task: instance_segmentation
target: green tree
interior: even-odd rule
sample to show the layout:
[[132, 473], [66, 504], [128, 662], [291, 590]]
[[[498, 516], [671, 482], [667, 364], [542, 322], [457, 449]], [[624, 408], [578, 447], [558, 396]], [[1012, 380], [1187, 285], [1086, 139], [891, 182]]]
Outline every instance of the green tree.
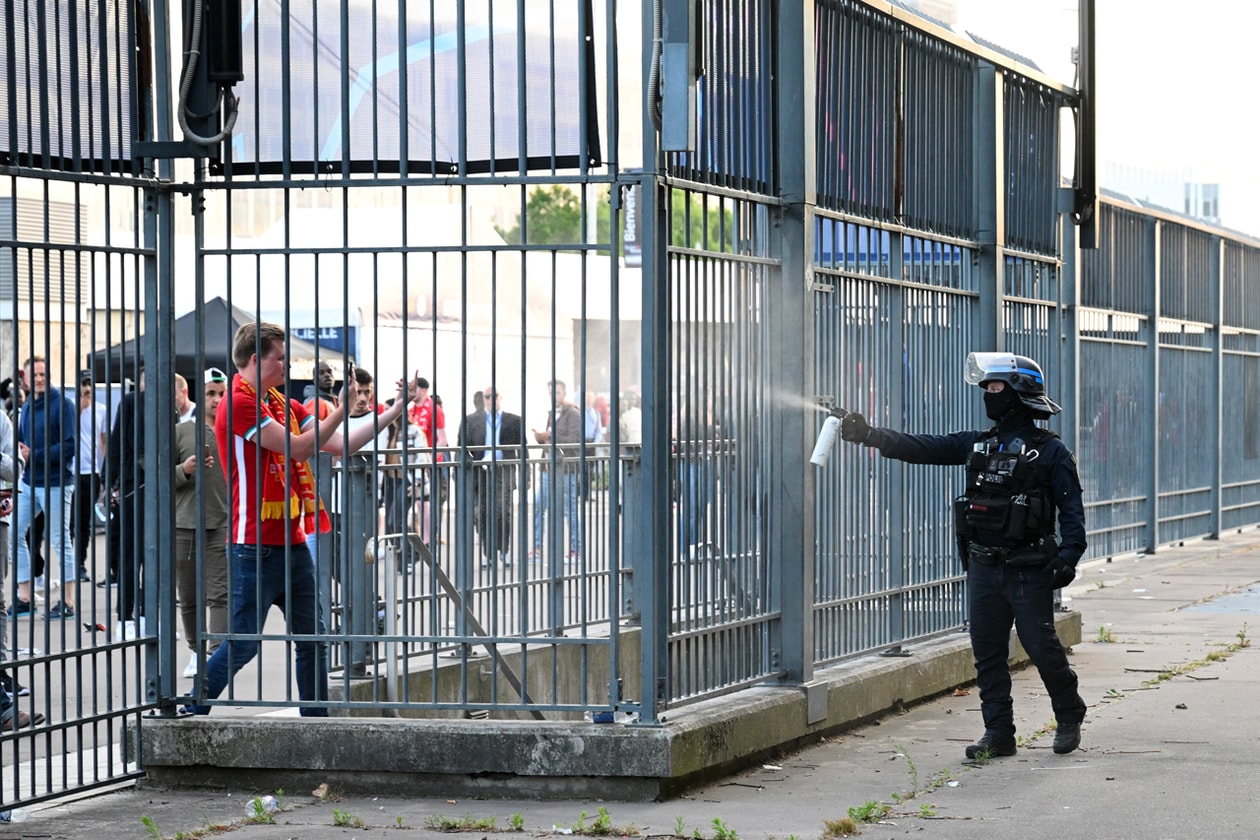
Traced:
[[581, 205], [577, 195], [566, 186], [557, 184], [550, 187], [539, 187], [530, 194], [525, 207], [526, 220], [525, 238], [522, 244], [521, 223], [519, 214], [513, 227], [505, 229], [496, 226], [496, 230], [508, 244], [551, 245], [574, 245], [581, 242], [582, 222]]
[[[582, 242], [582, 208], [580, 199], [569, 187], [559, 184], [535, 189], [526, 201], [526, 234], [523, 244], [519, 214], [516, 224], [507, 229], [496, 226], [496, 230], [508, 244], [522, 244], [556, 246], [576, 245]], [[734, 213], [715, 198], [673, 189], [671, 193], [671, 232], [670, 241], [673, 246], [728, 252], [735, 251]], [[623, 221], [615, 235], [611, 235], [611, 214], [608, 186], [601, 186], [593, 191], [588, 208], [593, 204], [596, 214], [596, 244], [607, 245], [612, 240], [617, 254], [621, 254]]]
[[[689, 194], [679, 189], [672, 189], [671, 194], [671, 245], [678, 247], [691, 247], [714, 251], [734, 252], [734, 216], [732, 211], [721, 206], [716, 199], [710, 199], [707, 214], [705, 197], [699, 194]], [[611, 212], [607, 188], [602, 188], [596, 202], [598, 238], [600, 245], [608, 241]], [[620, 227], [615, 238], [617, 253], [621, 253], [622, 233]]]

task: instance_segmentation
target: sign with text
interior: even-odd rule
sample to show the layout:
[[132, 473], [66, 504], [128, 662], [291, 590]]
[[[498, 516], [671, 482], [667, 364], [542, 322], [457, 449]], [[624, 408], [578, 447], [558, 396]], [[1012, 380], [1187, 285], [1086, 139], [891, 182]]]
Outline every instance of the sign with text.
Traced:
[[333, 351], [339, 354], [344, 351], [352, 358], [357, 355], [357, 327], [327, 326], [322, 326], [317, 329], [312, 327], [298, 328], [292, 328], [290, 332], [293, 337], [302, 339], [316, 344], [320, 347]]

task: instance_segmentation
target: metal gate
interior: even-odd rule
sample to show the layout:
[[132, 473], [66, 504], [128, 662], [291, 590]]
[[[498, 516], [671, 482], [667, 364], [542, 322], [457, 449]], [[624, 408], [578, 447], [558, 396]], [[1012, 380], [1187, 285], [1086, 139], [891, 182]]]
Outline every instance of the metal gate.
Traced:
[[[953, 561], [947, 507], [958, 478], [845, 447], [825, 473], [805, 463], [824, 408], [838, 404], [907, 431], [955, 429], [981, 421], [958, 371], [968, 350], [1008, 348], [1043, 360], [1065, 410], [1055, 429], [1080, 452], [1095, 556], [1256, 523], [1260, 450], [1255, 429], [1257, 241], [1109, 197], [1101, 203], [1098, 252], [1075, 249], [1059, 172], [1059, 118], [1077, 92], [896, 6], [862, 0], [619, 3], [614, 0], [282, 3], [114, 3], [85, 10], [67, 0], [16, 0], [0, 16], [0, 373], [13, 386], [28, 368], [34, 398], [5, 412], [35, 451], [3, 544], [26, 558], [24, 526], [46, 511], [44, 583], [7, 563], [6, 602], [29, 601], [3, 629], [2, 672], [15, 688], [0, 716], [4, 808], [138, 777], [123, 731], [191, 704], [221, 715], [334, 714], [660, 722], [661, 711], [761, 683], [795, 686], [847, 658], [901, 648], [961, 626], [964, 582]], [[187, 456], [171, 421], [178, 411], [209, 422], [205, 397], [270, 348], [231, 349], [238, 327], [262, 320], [283, 328], [283, 398], [347, 409], [315, 442], [332, 449], [368, 425], [364, 449], [311, 458], [314, 491], [337, 527], [278, 547], [314, 570], [301, 615], [242, 629], [215, 611], [234, 588], [263, 558], [221, 559], [210, 511], [199, 500], [182, 520], [179, 501], [209, 488], [214, 430], [199, 423]], [[260, 651], [217, 696], [204, 680], [211, 650], [226, 643]], [[388, 425], [395, 382], [419, 377], [427, 396]], [[77, 432], [73, 443], [44, 418], [53, 404]], [[302, 674], [328, 664], [326, 697]], [[1245, 400], [1221, 402], [1221, 379], [1240, 384]], [[89, 448], [70, 468], [56, 446]], [[1238, 425], [1237, 460], [1219, 454]], [[36, 374], [66, 397], [38, 396]], [[78, 544], [91, 580], [78, 581]]]
[[[4, 489], [13, 488], [13, 511], [0, 523], [6, 614], [0, 617], [0, 705], [0, 809], [117, 783], [141, 774], [124, 732], [157, 704], [152, 626], [138, 626], [146, 593], [151, 617], [155, 589], [144, 592], [137, 578], [117, 571], [120, 543], [130, 558], [161, 544], [141, 527], [134, 499], [134, 462], [106, 459], [108, 436], [136, 362], [152, 351], [133, 340], [158, 311], [155, 172], [139, 167], [131, 141], [145, 136], [151, 102], [131, 81], [151, 73], [145, 11], [130, 4], [15, 3], [0, 13], [0, 341], [0, 379], [6, 422], [0, 420], [0, 461], [22, 454], [25, 468], [21, 478], [1, 468]], [[86, 362], [95, 348], [131, 339], [129, 352], [94, 371]]]

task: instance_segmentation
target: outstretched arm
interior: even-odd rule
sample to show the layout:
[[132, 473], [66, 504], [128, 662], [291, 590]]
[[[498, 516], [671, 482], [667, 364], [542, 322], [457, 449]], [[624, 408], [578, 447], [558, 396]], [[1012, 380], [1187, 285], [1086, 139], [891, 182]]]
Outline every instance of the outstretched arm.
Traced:
[[955, 465], [964, 464], [974, 444], [979, 439], [981, 432], [963, 431], [942, 435], [914, 435], [869, 425], [863, 415], [856, 413], [846, 413], [841, 421], [841, 437], [848, 442], [862, 444], [879, 449], [882, 455], [909, 463], [944, 465]]
[[[378, 424], [364, 423], [351, 430], [344, 436], [335, 422], [326, 439], [321, 437], [321, 450], [342, 456], [354, 454], [377, 435], [380, 429], [394, 422], [418, 394], [417, 376], [409, 382], [398, 380], [398, 396], [386, 410], [377, 416]], [[322, 433], [324, 427], [322, 423], [320, 427]]]

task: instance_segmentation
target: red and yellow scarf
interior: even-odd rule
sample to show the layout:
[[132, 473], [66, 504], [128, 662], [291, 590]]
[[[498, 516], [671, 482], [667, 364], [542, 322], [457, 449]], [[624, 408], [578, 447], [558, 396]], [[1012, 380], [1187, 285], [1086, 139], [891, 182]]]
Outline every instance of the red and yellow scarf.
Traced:
[[[282, 453], [260, 447], [262, 453], [261, 502], [259, 514], [261, 520], [282, 519], [286, 515], [290, 520], [302, 516], [305, 533], [325, 533], [331, 530], [331, 523], [317, 492], [315, 480], [308, 462], [299, 460], [288, 461]], [[285, 423], [292, 434], [301, 434], [300, 424], [287, 399], [276, 388], [268, 389], [265, 399], [258, 399], [260, 415], [263, 411], [276, 422]], [[240, 381], [242, 390], [258, 398], [257, 390], [242, 377]], [[288, 505], [284, 502], [288, 492]]]

